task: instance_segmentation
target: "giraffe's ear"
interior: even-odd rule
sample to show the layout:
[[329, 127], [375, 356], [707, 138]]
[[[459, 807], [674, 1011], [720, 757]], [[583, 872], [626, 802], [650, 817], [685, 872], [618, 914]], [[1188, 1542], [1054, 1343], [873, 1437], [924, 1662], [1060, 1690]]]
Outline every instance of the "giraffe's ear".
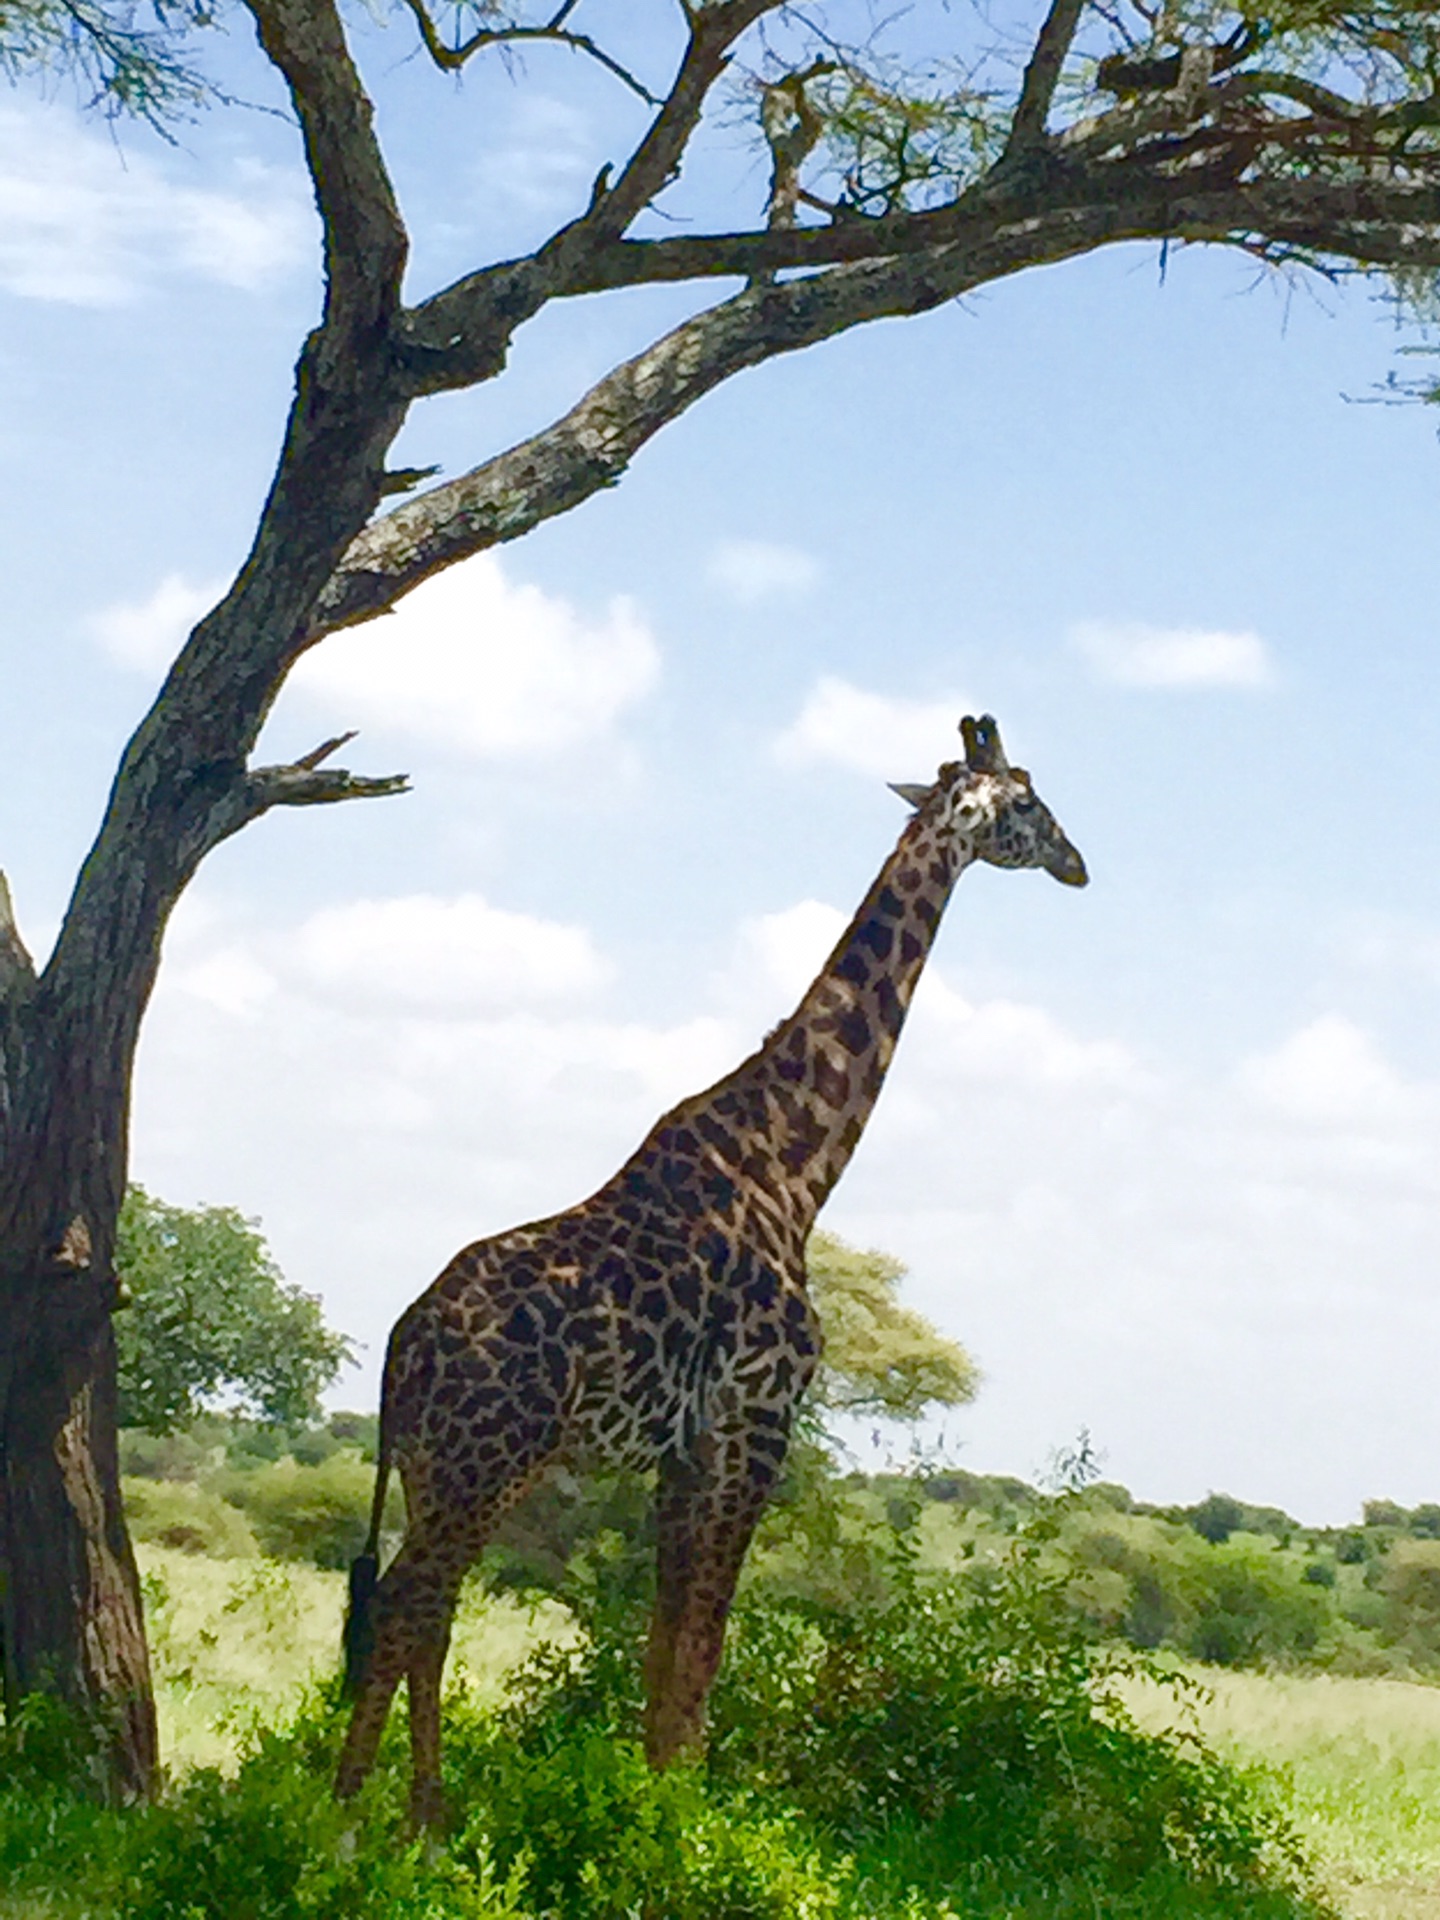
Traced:
[[891, 782], [887, 783], [894, 792], [916, 810], [923, 806], [933, 790], [931, 786], [920, 784]]

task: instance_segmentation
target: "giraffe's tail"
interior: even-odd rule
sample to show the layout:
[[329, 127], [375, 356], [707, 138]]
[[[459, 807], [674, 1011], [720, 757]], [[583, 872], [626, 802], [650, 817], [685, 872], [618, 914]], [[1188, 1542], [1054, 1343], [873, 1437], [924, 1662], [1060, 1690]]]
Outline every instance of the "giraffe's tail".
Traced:
[[389, 1367], [382, 1391], [379, 1441], [369, 1530], [363, 1552], [351, 1564], [349, 1572], [349, 1599], [342, 1632], [344, 1663], [341, 1690], [344, 1699], [353, 1700], [359, 1693], [374, 1644], [373, 1599], [379, 1576], [379, 1542], [391, 1465], [387, 1413]]

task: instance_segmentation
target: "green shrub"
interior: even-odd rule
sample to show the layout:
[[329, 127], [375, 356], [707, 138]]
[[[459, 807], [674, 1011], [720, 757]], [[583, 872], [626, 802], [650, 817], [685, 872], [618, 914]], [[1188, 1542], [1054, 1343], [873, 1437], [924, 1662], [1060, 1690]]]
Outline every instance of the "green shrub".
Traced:
[[1416, 1539], [1397, 1541], [1385, 1559], [1378, 1590], [1382, 1608], [1379, 1621], [1381, 1635], [1388, 1644], [1403, 1649], [1415, 1665], [1432, 1668], [1440, 1661], [1440, 1540]]
[[[1066, 1571], [1052, 1563], [1055, 1539], [1074, 1505], [1061, 1501], [1019, 1530], [1007, 1560], [971, 1584], [920, 1573], [905, 1535], [892, 1536], [887, 1594], [835, 1602], [775, 1594], [753, 1584], [732, 1616], [729, 1652], [712, 1700], [708, 1777], [712, 1792], [758, 1795], [767, 1806], [787, 1807], [846, 1853], [883, 1851], [898, 1834], [935, 1891], [972, 1869], [1042, 1877], [1093, 1876], [1109, 1888], [1137, 1884], [1149, 1874], [1177, 1874], [1195, 1886], [1263, 1886], [1296, 1870], [1282, 1827], [1245, 1782], [1190, 1739], [1141, 1731], [1120, 1700], [1117, 1681], [1136, 1664], [1099, 1648], [1070, 1603]], [[514, 1747], [549, 1758], [596, 1733], [609, 1738], [638, 1719], [637, 1626], [592, 1628], [579, 1652], [543, 1655], [511, 1716]]]
[[246, 1557], [259, 1551], [256, 1535], [245, 1516], [209, 1489], [182, 1481], [125, 1478], [122, 1485], [127, 1519], [133, 1538], [225, 1559]]
[[[308, 1561], [323, 1568], [342, 1569], [364, 1548], [374, 1487], [374, 1469], [347, 1448], [314, 1465], [303, 1465], [289, 1457], [246, 1472], [231, 1472], [220, 1481], [225, 1500], [245, 1514], [264, 1553], [276, 1558]], [[399, 1489], [392, 1482], [388, 1515], [398, 1526], [401, 1513]]]
[[1223, 1665], [1250, 1665], [1313, 1654], [1328, 1623], [1329, 1611], [1324, 1593], [1301, 1579], [1297, 1563], [1251, 1535], [1236, 1535], [1196, 1562], [1194, 1570], [1195, 1618], [1185, 1648], [1200, 1659]]

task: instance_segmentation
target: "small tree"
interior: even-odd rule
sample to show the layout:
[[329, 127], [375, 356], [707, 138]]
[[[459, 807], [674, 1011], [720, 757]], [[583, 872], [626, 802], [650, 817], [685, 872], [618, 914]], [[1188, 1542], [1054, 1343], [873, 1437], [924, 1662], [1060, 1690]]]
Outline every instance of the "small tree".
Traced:
[[807, 1265], [811, 1290], [824, 1330], [823, 1363], [811, 1396], [817, 1408], [828, 1411], [878, 1415], [913, 1422], [934, 1406], [958, 1406], [973, 1399], [979, 1384], [978, 1370], [963, 1348], [940, 1332], [925, 1316], [901, 1304], [898, 1294], [907, 1270], [899, 1260], [881, 1251], [856, 1249], [829, 1232], [816, 1231], [808, 1244]]
[[255, 1223], [232, 1208], [204, 1207], [191, 1210], [170, 1206], [132, 1185], [120, 1209], [115, 1264], [128, 1301], [115, 1320], [118, 1354], [120, 1423], [161, 1435], [176, 1431], [221, 1396], [261, 1419], [292, 1424], [317, 1416], [320, 1392], [353, 1356], [352, 1342], [326, 1325], [318, 1299], [285, 1281]]

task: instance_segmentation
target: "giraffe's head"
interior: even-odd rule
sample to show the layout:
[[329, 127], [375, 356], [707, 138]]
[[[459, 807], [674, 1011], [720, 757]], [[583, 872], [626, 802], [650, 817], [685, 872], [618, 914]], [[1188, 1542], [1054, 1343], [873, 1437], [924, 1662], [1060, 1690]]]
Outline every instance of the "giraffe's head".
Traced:
[[893, 788], [945, 836], [968, 844], [975, 858], [999, 867], [1040, 867], [1065, 884], [1082, 887], [1089, 881], [1084, 861], [1032, 787], [1029, 774], [1006, 761], [995, 720], [989, 715], [966, 718], [959, 723], [965, 751], [965, 760], [943, 764], [932, 786], [895, 783]]

